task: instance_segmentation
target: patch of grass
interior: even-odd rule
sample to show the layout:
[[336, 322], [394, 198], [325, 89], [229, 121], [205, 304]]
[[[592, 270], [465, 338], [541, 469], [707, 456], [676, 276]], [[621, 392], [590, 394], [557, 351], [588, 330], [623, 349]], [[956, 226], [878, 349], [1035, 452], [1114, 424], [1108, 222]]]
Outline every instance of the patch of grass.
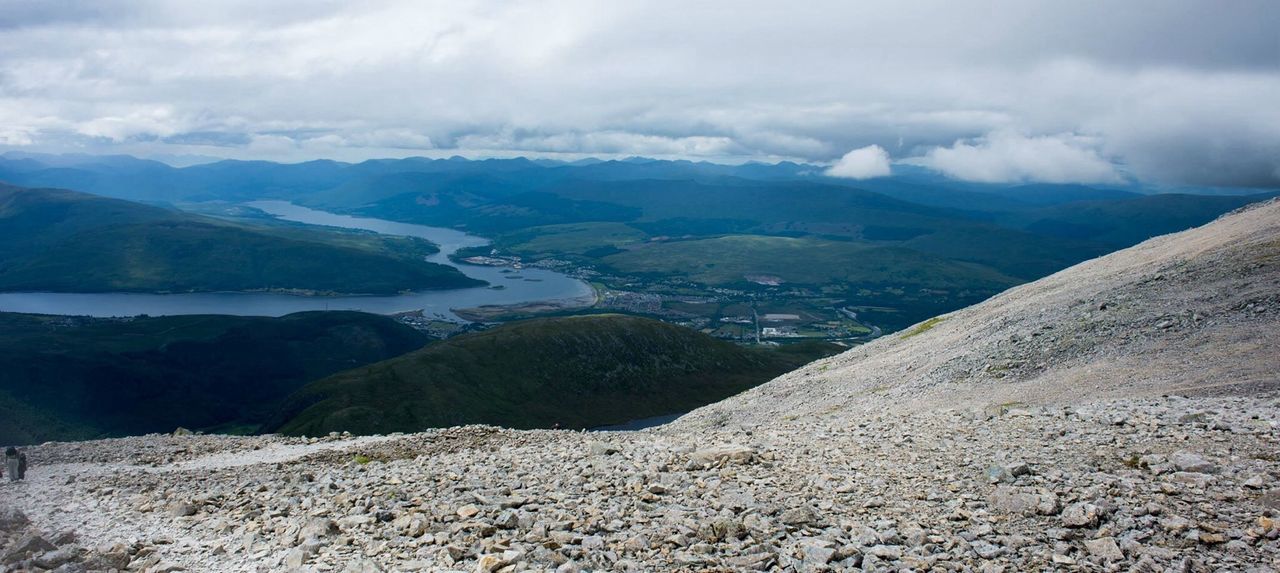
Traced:
[[358, 454], [354, 456], [353, 461], [358, 464], [363, 465], [367, 464], [374, 460], [370, 457], [363, 455]]
[[930, 330], [945, 319], [945, 317], [939, 316], [928, 319], [900, 336], [900, 339], [904, 340], [924, 333]]

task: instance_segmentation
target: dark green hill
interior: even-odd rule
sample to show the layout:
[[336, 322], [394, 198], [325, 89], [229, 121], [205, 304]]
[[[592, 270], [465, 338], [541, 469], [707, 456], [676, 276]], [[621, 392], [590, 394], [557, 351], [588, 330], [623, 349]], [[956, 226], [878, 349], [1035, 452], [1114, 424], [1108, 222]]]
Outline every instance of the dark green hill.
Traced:
[[390, 318], [357, 312], [306, 312], [281, 317], [185, 316], [122, 319], [103, 319], [0, 313], [0, 413], [0, 443], [21, 443], [173, 431], [177, 427], [253, 431], [282, 399], [306, 383], [339, 371], [393, 357], [423, 346], [429, 337]]
[[256, 227], [65, 190], [29, 189], [0, 185], [0, 291], [100, 292], [105, 291], [174, 292], [282, 289], [364, 294], [388, 294], [406, 290], [470, 287], [484, 284], [467, 277], [452, 267], [426, 262], [423, 257], [438, 250], [426, 240], [295, 228]]
[[445, 340], [397, 358], [341, 373], [307, 385], [288, 399], [267, 430], [299, 435], [319, 435], [333, 430], [370, 434], [474, 423], [484, 423], [519, 428], [551, 427], [557, 423], [566, 428], [590, 427], [688, 410], [731, 396], [839, 348], [831, 345], [807, 345], [776, 351], [743, 348], [688, 329], [648, 319], [614, 314], [523, 321]]

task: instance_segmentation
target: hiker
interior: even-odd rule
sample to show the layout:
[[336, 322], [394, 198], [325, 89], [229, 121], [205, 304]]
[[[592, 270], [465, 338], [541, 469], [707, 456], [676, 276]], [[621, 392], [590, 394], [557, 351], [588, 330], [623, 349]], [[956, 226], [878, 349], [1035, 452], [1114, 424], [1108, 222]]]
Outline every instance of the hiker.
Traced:
[[11, 446], [7, 448], [5, 452], [6, 464], [6, 469], [9, 475], [9, 479], [11, 482], [15, 482], [19, 479], [20, 469], [20, 460], [16, 448]]
[[18, 452], [18, 480], [24, 480], [28, 465], [27, 455], [24, 449], [20, 449]]

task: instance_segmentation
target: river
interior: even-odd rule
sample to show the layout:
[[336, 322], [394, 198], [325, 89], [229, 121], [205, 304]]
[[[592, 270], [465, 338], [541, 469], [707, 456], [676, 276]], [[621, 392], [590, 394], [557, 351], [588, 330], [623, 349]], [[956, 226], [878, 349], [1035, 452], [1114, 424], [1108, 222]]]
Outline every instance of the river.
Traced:
[[506, 287], [500, 290], [487, 287], [424, 291], [392, 296], [302, 296], [273, 293], [244, 293], [240, 292], [161, 294], [129, 293], [0, 293], [0, 311], [45, 314], [109, 317], [113, 316], [215, 314], [250, 316], [281, 316], [296, 312], [316, 310], [353, 310], [384, 314], [421, 309], [429, 316], [461, 321], [450, 309], [488, 305], [508, 305], [544, 301], [567, 300], [592, 296], [592, 288], [582, 281], [554, 271], [525, 268], [513, 273], [507, 268], [459, 264], [449, 261], [448, 256], [461, 248], [489, 244], [487, 239], [452, 229], [335, 214], [311, 209], [281, 201], [258, 201], [247, 204], [283, 220], [309, 224], [366, 230], [388, 235], [422, 237], [439, 245], [442, 251], [429, 257], [429, 261], [456, 267], [467, 276]]

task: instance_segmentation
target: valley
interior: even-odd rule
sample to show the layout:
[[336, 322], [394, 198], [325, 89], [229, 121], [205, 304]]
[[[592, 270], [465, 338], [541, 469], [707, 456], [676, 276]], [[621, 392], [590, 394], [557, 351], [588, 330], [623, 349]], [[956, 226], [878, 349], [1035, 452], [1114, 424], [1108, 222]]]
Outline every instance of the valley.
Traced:
[[[562, 572], [624, 568], [664, 570], [1016, 570], [1257, 571], [1280, 563], [1277, 447], [1280, 441], [1277, 323], [1280, 287], [1280, 202], [1273, 201], [1228, 215], [1200, 228], [1149, 240], [809, 365], [656, 428], [635, 432], [520, 430], [472, 425], [360, 438], [336, 432], [314, 437], [145, 436], [92, 442], [43, 444], [28, 451], [43, 464], [32, 483], [0, 489], [5, 532], [56, 540], [71, 562], [175, 570], [215, 562], [228, 571], [303, 568], [352, 572], [407, 570], [554, 570]], [[346, 405], [373, 397], [396, 414], [399, 378], [451, 363], [479, 372], [504, 346], [496, 330], [457, 337], [456, 360], [427, 360], [434, 347], [371, 368], [376, 384], [361, 388], [349, 372], [314, 388]], [[553, 336], [518, 337], [514, 343], [566, 347]], [[535, 363], [525, 392], [537, 395], [546, 377]], [[547, 357], [561, 371], [579, 365]]]
[[[148, 162], [138, 178], [136, 160], [114, 159], [123, 165], [92, 163], [56, 169], [32, 169], [39, 160], [0, 165], [16, 182], [78, 182], [88, 191], [156, 201], [159, 181], [181, 183], [166, 188], [165, 201], [246, 221], [278, 225], [281, 217], [310, 224], [374, 230], [390, 241], [408, 234], [445, 246], [426, 260], [459, 268], [469, 279], [487, 282], [493, 288], [422, 291], [395, 297], [329, 297], [304, 301], [292, 296], [195, 294], [121, 298], [118, 305], [83, 295], [0, 294], [0, 309], [41, 312], [60, 307], [75, 315], [113, 306], [114, 314], [216, 312], [280, 315], [304, 310], [347, 309], [386, 313], [420, 310], [444, 320], [458, 320], [455, 309], [472, 318], [494, 321], [571, 313], [593, 297], [595, 310], [649, 316], [735, 341], [821, 339], [861, 344], [873, 330], [889, 333], [924, 319], [978, 302], [1008, 288], [1156, 234], [1182, 229], [1267, 196], [1150, 195], [1081, 185], [961, 186], [908, 173], [898, 185], [868, 182], [868, 191], [791, 163], [731, 166], [683, 161], [629, 160], [576, 165], [520, 159], [472, 161], [415, 159], [354, 163], [317, 162], [289, 165], [227, 161], [179, 169]], [[764, 314], [787, 318], [764, 323], [755, 320]], [[120, 172], [130, 172], [131, 187], [124, 185]]]
[[[919, 203], [797, 175], [794, 165], [735, 167], [663, 161], [604, 162], [578, 166], [516, 161], [400, 161], [360, 166], [361, 173], [324, 192], [349, 166], [325, 164], [333, 180], [309, 176], [293, 190], [282, 182], [313, 166], [254, 164], [263, 191], [181, 196], [184, 211], [67, 191], [6, 187], [0, 275], [12, 289], [61, 292], [0, 292], [0, 313], [14, 325], [1, 397], [12, 411], [7, 441], [22, 443], [189, 429], [214, 432], [375, 433], [474, 423], [518, 427], [594, 427], [681, 413], [745, 390], [810, 361], [970, 305], [1076, 261], [1125, 245], [1145, 233], [1180, 227], [1265, 197], [1145, 196], [1078, 186], [1043, 186], [1026, 202], [989, 190], [985, 215], [928, 204], [938, 195], [902, 195]], [[623, 340], [645, 351], [608, 358], [576, 377], [517, 380], [543, 360], [574, 361], [550, 343], [598, 357], [614, 356]], [[231, 341], [249, 334], [247, 319], [269, 334], [288, 324], [292, 357], [273, 368], [251, 369], [280, 343], [266, 339], [260, 348]], [[383, 333], [332, 356], [336, 361], [303, 367], [350, 328]], [[675, 361], [595, 388], [587, 380], [609, 379], [610, 363], [635, 363]], [[157, 168], [168, 177], [206, 176], [210, 165], [181, 169]], [[124, 349], [88, 341], [137, 336], [139, 347]], [[484, 343], [503, 348], [482, 366], [473, 358]], [[168, 338], [152, 339], [143, 331], [172, 323]], [[249, 166], [224, 161], [218, 167], [228, 178]], [[226, 357], [190, 372], [210, 351]], [[434, 273], [427, 284], [402, 273], [408, 270]], [[1085, 227], [1111, 229], [1102, 241]], [[396, 344], [378, 341], [396, 328]], [[66, 393], [94, 399], [58, 401]], [[1155, 215], [1129, 219], [1134, 208]], [[34, 272], [45, 283], [23, 283]], [[215, 246], [195, 250], [185, 240]], [[119, 191], [99, 180], [94, 189]], [[257, 283], [291, 287], [248, 288]]]
[[809, 0], [656, 1], [94, 2], [0, 0], [0, 573], [1280, 573], [1280, 14], [1276, 0], [984, 1]]

